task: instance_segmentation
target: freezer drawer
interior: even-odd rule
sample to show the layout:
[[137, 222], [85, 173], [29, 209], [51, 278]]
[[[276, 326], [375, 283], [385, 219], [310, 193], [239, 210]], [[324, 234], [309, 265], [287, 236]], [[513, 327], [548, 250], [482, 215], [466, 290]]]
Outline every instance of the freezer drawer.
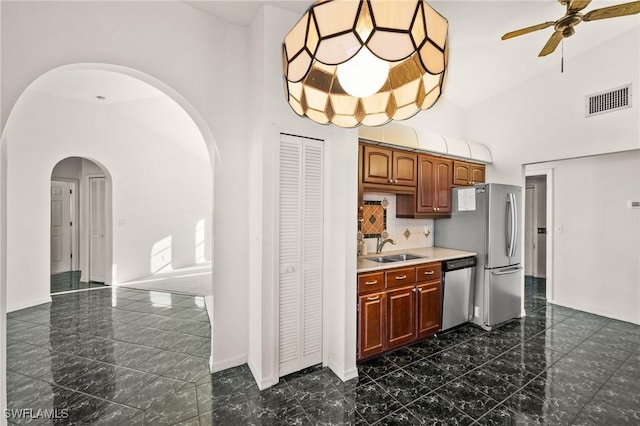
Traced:
[[503, 268], [485, 269], [485, 297], [484, 322], [486, 326], [491, 327], [507, 320], [521, 316], [522, 282], [522, 267], [519, 265]]

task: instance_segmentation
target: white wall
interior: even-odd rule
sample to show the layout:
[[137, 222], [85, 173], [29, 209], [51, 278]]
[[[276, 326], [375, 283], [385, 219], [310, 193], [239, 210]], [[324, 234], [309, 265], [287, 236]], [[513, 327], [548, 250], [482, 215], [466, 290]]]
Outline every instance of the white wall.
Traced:
[[631, 209], [626, 203], [640, 200], [640, 149], [626, 152], [544, 163], [527, 166], [527, 171], [553, 169], [554, 192], [553, 209], [554, 235], [553, 302], [585, 311], [640, 324], [640, 242], [640, 209]]
[[[565, 63], [565, 72], [561, 74], [558, 68], [550, 70], [469, 110], [467, 118], [467, 138], [486, 144], [491, 149], [494, 163], [487, 166], [487, 181], [524, 185], [523, 164], [640, 148], [640, 115], [638, 106], [640, 97], [640, 28], [636, 27], [610, 42], [600, 45]], [[585, 96], [620, 86], [632, 82], [632, 108], [586, 118], [584, 110]]]
[[[246, 260], [248, 233], [245, 225], [248, 216], [246, 150], [249, 132], [246, 125], [246, 111], [249, 104], [247, 83], [249, 74], [246, 30], [202, 13], [181, 2], [4, 2], [0, 3], [2, 10], [2, 77], [1, 122], [3, 126], [16, 100], [31, 82], [44, 73], [63, 64], [94, 62], [126, 66], [155, 78], [190, 106], [189, 113], [198, 112], [197, 124], [207, 140], [215, 181], [213, 222], [215, 227], [213, 280], [216, 284], [216, 307], [219, 311], [212, 331], [216, 345], [214, 359], [232, 359], [247, 354], [247, 275]], [[7, 162], [19, 164], [21, 160], [13, 158]]]

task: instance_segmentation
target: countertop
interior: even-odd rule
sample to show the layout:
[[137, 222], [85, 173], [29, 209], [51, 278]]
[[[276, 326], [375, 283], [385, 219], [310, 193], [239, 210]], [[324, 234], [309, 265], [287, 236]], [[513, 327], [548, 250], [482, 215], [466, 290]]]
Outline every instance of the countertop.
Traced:
[[[423, 248], [419, 248], [387, 251], [383, 250], [381, 254], [372, 253], [365, 256], [359, 256], [357, 260], [357, 273], [375, 271], [413, 265], [429, 262], [437, 262], [476, 255], [477, 253], [473, 252], [437, 247], [427, 247]], [[382, 256], [384, 256], [408, 253], [420, 256], [423, 258], [387, 263], [380, 263], [367, 259]]]

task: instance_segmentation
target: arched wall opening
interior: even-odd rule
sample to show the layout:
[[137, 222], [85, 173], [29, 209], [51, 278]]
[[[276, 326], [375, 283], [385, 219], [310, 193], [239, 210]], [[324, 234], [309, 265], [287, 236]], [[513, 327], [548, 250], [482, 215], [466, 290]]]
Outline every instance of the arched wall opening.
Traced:
[[112, 185], [110, 173], [96, 161], [81, 157], [67, 157], [58, 162], [54, 167], [51, 174], [51, 202], [50, 255], [51, 293], [81, 289], [97, 286], [101, 284], [111, 284], [111, 271], [113, 242], [112, 217]]
[[25, 90], [14, 106], [2, 136], [3, 150], [6, 154], [6, 223], [2, 225], [8, 248], [4, 251], [6, 276], [1, 284], [7, 288], [7, 310], [11, 311], [49, 301], [50, 254], [50, 194], [51, 172], [60, 160], [70, 157], [84, 157], [94, 162], [109, 174], [112, 214], [110, 218], [112, 254], [105, 271], [105, 283], [114, 285], [154, 273], [154, 253], [163, 245], [162, 261], [165, 267], [177, 268], [194, 264], [212, 256], [212, 199], [213, 189], [210, 147], [216, 147], [211, 132], [197, 112], [175, 91], [146, 74], [125, 67], [97, 64], [74, 64], [55, 69], [42, 75]]

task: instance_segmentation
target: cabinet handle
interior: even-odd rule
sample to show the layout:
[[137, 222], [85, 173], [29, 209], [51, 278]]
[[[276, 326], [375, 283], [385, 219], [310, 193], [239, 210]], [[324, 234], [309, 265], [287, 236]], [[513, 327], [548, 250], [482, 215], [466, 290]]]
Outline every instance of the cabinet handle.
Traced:
[[397, 184], [398, 182], [397, 178], [394, 182], [395, 183]]
[[393, 179], [389, 179], [389, 183], [393, 183]]
[[376, 280], [372, 281], [369, 281], [365, 282], [365, 285], [369, 286], [370, 285], [374, 285], [378, 283], [378, 281]]
[[426, 275], [432, 275], [436, 272], [434, 271], [427, 271], [423, 273]]
[[417, 290], [420, 294], [423, 290], [422, 288], [417, 288]]
[[401, 275], [403, 276], [396, 276], [395, 279], [398, 280], [403, 280], [407, 278], [407, 276], [405, 275]]
[[374, 301], [379, 299], [380, 298], [379, 294], [378, 296], [370, 297], [367, 298], [367, 301]]

